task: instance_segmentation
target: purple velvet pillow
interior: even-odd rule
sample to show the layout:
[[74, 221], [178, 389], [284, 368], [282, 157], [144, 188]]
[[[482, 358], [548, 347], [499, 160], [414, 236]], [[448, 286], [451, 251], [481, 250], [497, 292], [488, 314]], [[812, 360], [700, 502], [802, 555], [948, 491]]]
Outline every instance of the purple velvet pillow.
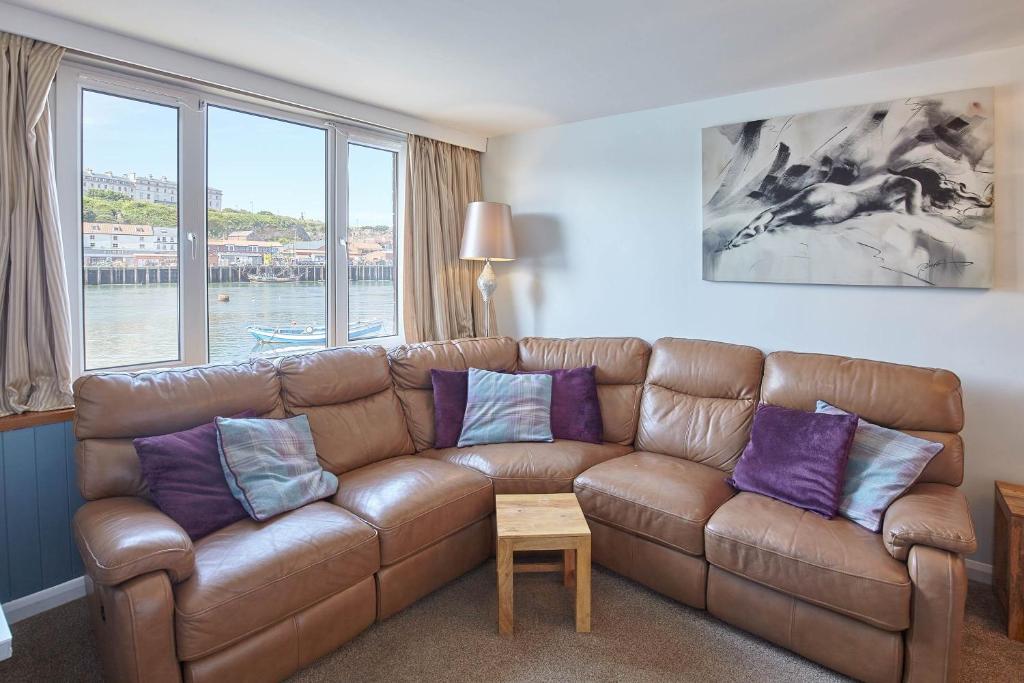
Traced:
[[[249, 518], [243, 507], [233, 496], [227, 484], [220, 460], [215, 421], [185, 431], [157, 436], [133, 439], [133, 444], [139, 457], [142, 471], [153, 499], [158, 508], [178, 523], [194, 541], [236, 521]], [[246, 411], [232, 417], [239, 418], [252, 418], [258, 415], [252, 411]]]
[[454, 371], [430, 369], [433, 390], [435, 435], [434, 448], [448, 448], [457, 446], [463, 425], [468, 393], [468, 371]]
[[763, 404], [758, 407], [754, 417], [750, 439], [728, 482], [737, 489], [765, 495], [830, 518], [836, 515], [844, 483], [844, 473], [858, 423], [857, 415], [829, 415], [822, 413], [812, 413]]
[[547, 374], [553, 377], [551, 408], [551, 431], [555, 439], [563, 439], [596, 443], [602, 443], [603, 425], [597, 391], [596, 374], [596, 365], [577, 368], [523, 372], [518, 374]]

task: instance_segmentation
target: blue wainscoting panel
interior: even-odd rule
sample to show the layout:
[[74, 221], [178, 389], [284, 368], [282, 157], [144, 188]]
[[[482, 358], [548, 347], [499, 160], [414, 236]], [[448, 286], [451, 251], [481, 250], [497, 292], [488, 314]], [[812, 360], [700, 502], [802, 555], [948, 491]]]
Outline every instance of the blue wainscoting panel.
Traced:
[[[86, 502], [79, 492], [76, 479], [75, 440], [72, 421], [63, 422], [65, 435], [65, 468], [68, 485], [68, 503], [69, 519], [73, 516], [75, 511]], [[70, 544], [71, 554], [72, 577], [77, 577], [84, 574], [84, 566], [79, 553], [72, 537]]]
[[56, 423], [35, 428], [36, 462], [36, 476], [37, 482], [42, 580], [44, 586], [56, 585], [70, 579], [72, 550], [70, 542], [71, 534], [68, 488], [74, 484], [68, 481], [65, 430], [65, 423]]
[[4, 473], [4, 442], [0, 434], [0, 604], [10, 599], [10, 578], [7, 535], [6, 499], [6, 479]]
[[11, 598], [15, 598], [41, 590], [43, 586], [42, 578], [37, 486], [35, 442], [36, 428], [4, 432], [1, 436], [4, 442], [4, 458], [6, 513], [8, 536], [8, 549]]
[[82, 565], [71, 535], [71, 517], [83, 502], [75, 486], [74, 440], [70, 421], [17, 430], [0, 432], [0, 602], [6, 602], [60, 584], [82, 574]]

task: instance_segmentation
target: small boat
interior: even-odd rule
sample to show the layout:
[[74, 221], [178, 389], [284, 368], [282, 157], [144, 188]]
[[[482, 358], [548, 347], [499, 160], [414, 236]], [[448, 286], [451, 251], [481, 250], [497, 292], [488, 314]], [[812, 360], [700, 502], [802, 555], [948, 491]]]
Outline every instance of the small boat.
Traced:
[[350, 324], [348, 335], [350, 341], [379, 336], [384, 332], [384, 321], [379, 320], [361, 321]]
[[251, 325], [246, 330], [258, 341], [262, 343], [303, 344], [316, 344], [323, 345], [327, 343], [326, 327], [321, 325], [309, 326], [281, 326], [277, 327], [269, 326]]
[[252, 283], [278, 283], [297, 282], [300, 278], [299, 274], [295, 273], [291, 273], [283, 275], [270, 273], [258, 274], [260, 273], [248, 274], [248, 281]]
[[[260, 343], [326, 345], [327, 341], [326, 326], [319, 325], [302, 326], [298, 325], [280, 326], [270, 326], [252, 325], [247, 327], [247, 331]], [[351, 341], [377, 336], [383, 332], [384, 324], [382, 320], [354, 322], [349, 325], [348, 337]]]

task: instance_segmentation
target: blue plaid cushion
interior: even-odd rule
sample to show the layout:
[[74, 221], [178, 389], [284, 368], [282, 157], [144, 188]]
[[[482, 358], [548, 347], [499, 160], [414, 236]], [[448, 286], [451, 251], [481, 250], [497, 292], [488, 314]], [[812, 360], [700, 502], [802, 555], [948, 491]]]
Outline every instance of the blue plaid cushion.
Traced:
[[301, 415], [287, 419], [248, 419], [216, 418], [218, 446], [222, 467], [232, 494], [252, 518], [261, 521], [334, 494], [338, 488], [338, 479], [334, 474], [324, 471], [319, 463], [307, 417]]
[[[943, 445], [912, 436], [901, 431], [885, 428], [860, 419], [846, 465], [844, 485], [838, 510], [839, 514], [874, 532], [879, 532], [887, 507], [914, 483], [930, 460], [943, 449]], [[837, 415], [849, 414], [819, 399], [815, 412]]]
[[466, 410], [462, 430], [458, 443], [459, 447], [492, 443], [521, 442], [553, 442], [550, 413], [552, 381], [551, 375], [516, 375], [469, 368]]

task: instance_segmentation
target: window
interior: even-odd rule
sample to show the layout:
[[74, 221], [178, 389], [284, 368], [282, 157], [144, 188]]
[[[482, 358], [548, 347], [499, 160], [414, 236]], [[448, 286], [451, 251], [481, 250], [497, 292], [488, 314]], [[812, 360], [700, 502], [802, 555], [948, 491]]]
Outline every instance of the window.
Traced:
[[396, 343], [401, 337], [398, 288], [398, 228], [405, 136], [314, 116], [296, 108], [239, 99], [209, 88], [69, 62], [61, 66], [53, 93], [58, 193], [70, 279], [82, 284], [72, 290], [76, 373], [103, 368], [134, 368], [233, 361], [351, 343]]
[[349, 143], [349, 227], [348, 232], [349, 340], [393, 336], [397, 328], [397, 280], [394, 275], [395, 267], [397, 179], [397, 152], [356, 143]]
[[[88, 370], [117, 366], [180, 360], [178, 284], [168, 280], [140, 284], [139, 269], [133, 257], [119, 255], [116, 261], [96, 258], [95, 234], [110, 235], [113, 248], [118, 249], [119, 222], [154, 223], [176, 230], [178, 225], [177, 205], [167, 206], [157, 213], [142, 213], [107, 191], [83, 190], [81, 218], [74, 223], [84, 236], [81, 265], [84, 368]], [[178, 109], [171, 107], [84, 89], [81, 94], [82, 121], [81, 144], [83, 165], [87, 167], [128, 169], [139, 167], [158, 169], [170, 177], [178, 176]]]
[[[295, 123], [211, 105], [207, 115], [207, 176], [209, 185], [222, 188], [228, 199], [227, 210], [207, 208], [209, 356], [212, 362], [234, 361], [256, 355], [274, 355], [282, 351], [322, 348], [327, 345], [327, 272], [302, 260], [298, 252], [312, 244], [326, 245], [327, 231], [327, 129]], [[238, 262], [231, 255], [239, 251], [264, 255]], [[242, 225], [253, 231], [247, 236], [234, 229]]]

